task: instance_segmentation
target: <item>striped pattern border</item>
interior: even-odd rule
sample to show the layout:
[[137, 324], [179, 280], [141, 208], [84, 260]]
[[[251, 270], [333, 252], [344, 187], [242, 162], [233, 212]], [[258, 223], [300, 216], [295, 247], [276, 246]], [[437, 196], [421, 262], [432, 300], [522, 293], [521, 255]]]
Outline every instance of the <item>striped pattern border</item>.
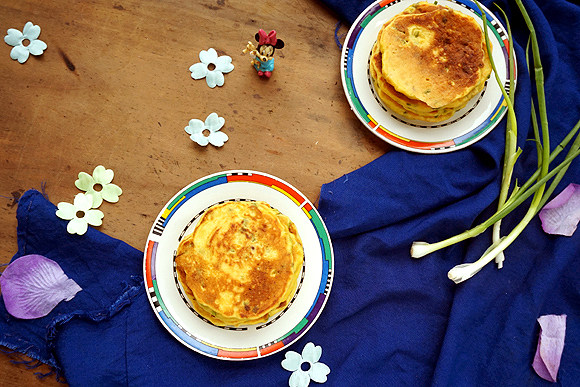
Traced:
[[[187, 200], [204, 190], [220, 184], [224, 184], [236, 182], [247, 182], [260, 184], [268, 186], [284, 194], [300, 207], [311, 222], [317, 233], [323, 258], [321, 281], [316, 298], [305, 317], [293, 329], [274, 341], [258, 347], [241, 349], [236, 349], [220, 347], [205, 342], [189, 332], [174, 319], [166, 308], [158, 289], [155, 268], [155, 264], [158, 242], [149, 239], [146, 247], [144, 266], [147, 293], [155, 311], [166, 326], [170, 330], [185, 343], [196, 350], [214, 357], [243, 360], [267, 355], [277, 351], [293, 342], [306, 332], [319, 315], [325, 303], [330, 290], [333, 274], [332, 270], [333, 254], [329, 237], [322, 220], [312, 205], [304, 196], [282, 181], [269, 176], [254, 172], [233, 172], [211, 176], [193, 185], [184, 191], [167, 206], [155, 223], [152, 233], [160, 236], [173, 215]], [[302, 275], [300, 286], [303, 280]]]

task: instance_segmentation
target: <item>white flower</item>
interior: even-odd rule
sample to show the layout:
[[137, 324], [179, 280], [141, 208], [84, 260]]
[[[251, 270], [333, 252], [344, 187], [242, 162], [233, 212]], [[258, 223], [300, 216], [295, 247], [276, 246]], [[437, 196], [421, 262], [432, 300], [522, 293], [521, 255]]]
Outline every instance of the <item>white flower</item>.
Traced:
[[305, 345], [301, 355], [293, 351], [289, 351], [285, 354], [285, 358], [281, 364], [284, 369], [292, 372], [292, 373], [289, 379], [289, 387], [307, 387], [311, 380], [318, 383], [325, 383], [330, 372], [330, 368], [323, 363], [317, 362], [320, 360], [322, 353], [322, 348], [310, 342]]
[[197, 80], [205, 77], [207, 84], [210, 88], [214, 88], [216, 85], [221, 87], [224, 83], [224, 78], [223, 74], [231, 72], [234, 68], [231, 57], [223, 55], [219, 57], [215, 49], [211, 48], [207, 51], [203, 50], [199, 53], [199, 56], [201, 63], [196, 63], [189, 68], [192, 78]]
[[102, 203], [103, 199], [112, 203], [117, 202], [122, 192], [121, 188], [111, 182], [114, 176], [114, 172], [110, 169], [105, 169], [105, 166], [100, 165], [94, 169], [92, 176], [84, 172], [78, 173], [78, 178], [75, 182], [76, 187], [88, 194], [92, 195], [93, 201], [92, 208], [98, 208]]
[[92, 209], [93, 200], [92, 195], [80, 193], [74, 197], [74, 204], [63, 202], [58, 203], [56, 214], [59, 218], [70, 221], [67, 226], [67, 231], [71, 234], [83, 235], [88, 230], [88, 224], [95, 226], [101, 226], [104, 215], [100, 210]]
[[38, 39], [41, 31], [41, 28], [29, 21], [25, 25], [22, 33], [18, 30], [11, 28], [7, 30], [7, 34], [4, 38], [6, 43], [14, 47], [11, 51], [10, 55], [13, 60], [18, 60], [19, 63], [25, 63], [30, 54], [35, 55], [41, 55], [47, 47], [46, 43]]
[[189, 134], [191, 139], [201, 146], [205, 146], [209, 143], [220, 148], [228, 139], [228, 135], [220, 131], [225, 123], [225, 119], [218, 116], [216, 112], [212, 113], [206, 118], [205, 123], [198, 119], [193, 119], [189, 121], [189, 125], [185, 127], [185, 131]]

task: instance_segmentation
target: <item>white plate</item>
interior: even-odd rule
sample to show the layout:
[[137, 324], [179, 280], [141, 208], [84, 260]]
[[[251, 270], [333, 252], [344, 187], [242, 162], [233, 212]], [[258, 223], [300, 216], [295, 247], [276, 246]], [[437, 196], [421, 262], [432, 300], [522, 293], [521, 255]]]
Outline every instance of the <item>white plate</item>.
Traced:
[[[378, 33], [384, 23], [418, 0], [384, 0], [373, 3], [356, 19], [346, 37], [342, 52], [341, 69], [342, 83], [351, 108], [370, 131], [382, 139], [393, 145], [406, 150], [423, 153], [440, 153], [453, 151], [469, 146], [482, 138], [494, 128], [505, 114], [507, 109], [505, 101], [493, 73], [480, 95], [473, 98], [466, 107], [457, 112], [450, 119], [437, 123], [430, 123], [403, 118], [386, 108], [375, 94], [369, 71], [370, 55]], [[485, 8], [488, 30], [492, 46], [492, 54], [499, 78], [507, 91], [509, 88], [508, 37], [505, 29], [496, 17]], [[468, 0], [439, 0], [437, 4], [446, 6], [471, 16], [483, 27], [481, 14], [476, 4]]]
[[[314, 323], [324, 307], [330, 291], [333, 277], [333, 250], [327, 230], [317, 211], [309, 200], [291, 185], [271, 175], [253, 171], [236, 170], [217, 173], [198, 180], [184, 188], [169, 201], [159, 214], [149, 234], [144, 255], [144, 271], [145, 285], [152, 308], [164, 327], [181, 343], [198, 352], [211, 357], [228, 360], [248, 360], [266, 356], [286, 348], [301, 337]], [[303, 243], [305, 257], [297, 292], [287, 308], [270, 318], [266, 323], [248, 326], [232, 327], [217, 327], [195, 312], [177, 280], [174, 261], [177, 248], [181, 239], [192, 232], [198, 218], [206, 209], [215, 204], [232, 200], [265, 201], [291, 219], [296, 226]]]

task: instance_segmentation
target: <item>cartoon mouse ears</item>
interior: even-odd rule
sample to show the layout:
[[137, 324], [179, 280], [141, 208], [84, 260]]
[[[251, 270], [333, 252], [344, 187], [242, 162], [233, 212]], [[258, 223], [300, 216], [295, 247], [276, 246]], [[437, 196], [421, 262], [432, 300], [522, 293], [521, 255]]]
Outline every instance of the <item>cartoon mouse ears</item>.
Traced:
[[284, 47], [284, 43], [282, 39], [277, 39], [275, 29], [267, 33], [262, 29], [261, 29], [256, 33], [255, 38], [259, 45], [270, 45], [275, 48], [280, 49]]

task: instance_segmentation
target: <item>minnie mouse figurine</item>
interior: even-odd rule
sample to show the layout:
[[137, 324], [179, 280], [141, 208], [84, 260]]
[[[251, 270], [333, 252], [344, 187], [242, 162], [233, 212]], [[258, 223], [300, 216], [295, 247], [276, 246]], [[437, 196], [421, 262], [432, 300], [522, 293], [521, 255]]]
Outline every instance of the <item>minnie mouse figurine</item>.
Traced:
[[280, 49], [284, 47], [284, 42], [276, 37], [276, 31], [273, 30], [267, 33], [261, 28], [255, 36], [255, 39], [258, 43], [257, 49], [252, 42], [248, 42], [247, 47], [243, 50], [244, 54], [249, 52], [252, 58], [251, 63], [257, 71], [258, 75], [262, 77], [270, 78], [271, 74], [274, 69], [274, 60], [273, 56], [276, 49]]

